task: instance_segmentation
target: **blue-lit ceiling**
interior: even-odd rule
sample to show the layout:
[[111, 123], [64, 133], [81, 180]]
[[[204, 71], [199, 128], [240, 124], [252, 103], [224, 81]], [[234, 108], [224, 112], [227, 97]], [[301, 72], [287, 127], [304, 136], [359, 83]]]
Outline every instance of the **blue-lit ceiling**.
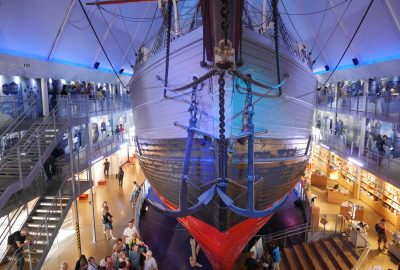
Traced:
[[[107, 71], [112, 70], [92, 32], [77, 0], [8, 0], [0, 3], [0, 53], [3, 53], [91, 68], [95, 62], [100, 62], [100, 69]], [[319, 55], [313, 67], [316, 72], [323, 70], [325, 65], [334, 67], [348, 43], [371, 0], [279, 0], [279, 7], [284, 22], [291, 36], [297, 40], [302, 39], [309, 50], [313, 47], [311, 58], [315, 59]], [[149, 39], [155, 35], [161, 26], [162, 18], [156, 2], [145, 2], [140, 3], [103, 6], [106, 10], [100, 10], [94, 6], [85, 6], [88, 13], [112, 63], [117, 71], [123, 68], [126, 73], [132, 74], [132, 67], [136, 59], [135, 53], [143, 42], [145, 38]], [[390, 59], [400, 55], [400, 0], [375, 0], [365, 21], [340, 66], [351, 66], [353, 58], [358, 58], [361, 64], [371, 63], [379, 59]], [[179, 1], [180, 14], [185, 14], [196, 4], [196, 0]], [[249, 3], [261, 9], [263, 0], [249, 0]], [[260, 23], [263, 19], [261, 14], [254, 13], [253, 20]], [[318, 34], [318, 32], [325, 13], [324, 21]], [[327, 12], [315, 12], [328, 8]], [[83, 0], [84, 4], [90, 0]], [[346, 9], [344, 17], [340, 20]], [[151, 22], [154, 15], [154, 23]]]

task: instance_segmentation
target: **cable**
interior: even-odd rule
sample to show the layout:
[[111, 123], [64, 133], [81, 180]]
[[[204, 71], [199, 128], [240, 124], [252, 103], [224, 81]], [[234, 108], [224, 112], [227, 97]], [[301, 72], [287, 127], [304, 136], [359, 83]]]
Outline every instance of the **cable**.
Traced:
[[[117, 39], [112, 31], [112, 28], [108, 23], [104, 15], [100, 9], [99, 11], [100, 13], [109, 30], [109, 31], [115, 42], [117, 46], [120, 50], [123, 56], [125, 53], [125, 52], [121, 47]], [[126, 58], [126, 59], [130, 66], [133, 66], [131, 62], [130, 63], [129, 58]]]
[[[290, 16], [303, 16], [312, 15], [320, 13], [325, 12], [343, 4], [349, 1], [350, 0], [345, 0], [337, 4], [325, 9], [312, 12], [304, 13], [288, 13], [286, 9], [285, 12], [286, 13], [280, 12], [280, 14], [284, 14]], [[254, 8], [257, 9], [256, 7], [252, 5], [248, 0], [247, 3]], [[259, 11], [258, 14], [262, 14], [263, 13]], [[268, 13], [271, 13], [271, 11], [268, 11]]]
[[375, 0], [371, 0], [363, 16], [354, 33], [351, 39], [342, 55], [339, 60], [329, 77], [328, 77], [323, 85], [325, 85], [329, 80], [332, 76], [338, 67], [348, 50], [351, 44], [358, 32], [371, 7], [374, 1]]
[[332, 37], [335, 32], [337, 28], [340, 24], [350, 5], [352, 1], [353, 0], [350, 0], [343, 13], [341, 17], [337, 23], [335, 27], [331, 33], [328, 39], [327, 39], [317, 55], [313, 62], [317, 60], [328, 43]]
[[116, 71], [109, 57], [98, 36], [90, 19], [85, 9], [81, 0], [79, 0], [80, 5], [83, 11], [96, 38], [105, 56], [109, 63], [117, 78], [120, 82], [124, 89], [126, 89], [126, 87]]
[[151, 30], [152, 26], [154, 22], [154, 19], [156, 15], [158, 8], [157, 4], [153, 15], [153, 20], [152, 20], [149, 28], [147, 32], [143, 41], [139, 47], [139, 48], [143, 48], [141, 47], [148, 41], [146, 40]]
[[[129, 38], [130, 44], [133, 49], [133, 50], [135, 54], [136, 57], [137, 55], [137, 51], [136, 51], [132, 41], [132, 39], [131, 35], [130, 35], [125, 22], [125, 19], [122, 17], [122, 21], [126, 32]], [[117, 5], [121, 16], [122, 16], [122, 10], [121, 9], [119, 4]]]
[[291, 24], [295, 31], [295, 32], [297, 35], [300, 41], [304, 44], [305, 44], [305, 43], [298, 32], [290, 16], [287, 12], [287, 10], [285, 6], [284, 1], [282, 0], [281, 2], [287, 14], [286, 14], [288, 17]]
[[315, 45], [321, 29], [326, 16], [327, 11], [330, 3], [329, 0], [327, 2], [327, 6], [322, 18], [321, 22], [316, 35], [310, 51], [309, 54], [311, 55]]

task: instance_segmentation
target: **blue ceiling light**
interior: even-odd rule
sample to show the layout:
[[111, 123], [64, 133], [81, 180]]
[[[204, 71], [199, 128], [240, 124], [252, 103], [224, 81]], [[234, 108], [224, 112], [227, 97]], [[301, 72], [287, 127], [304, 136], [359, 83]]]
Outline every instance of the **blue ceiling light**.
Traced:
[[95, 62], [94, 64], [94, 68], [97, 69], [99, 68], [100, 63], [99, 62]]
[[330, 69], [331, 68], [327, 65], [324, 66], [326, 71], [329, 71]]
[[119, 71], [119, 74], [121, 74], [125, 71], [124, 70], [122, 67]]
[[359, 65], [359, 60], [357, 58], [353, 58], [352, 61], [354, 65], [355, 66]]

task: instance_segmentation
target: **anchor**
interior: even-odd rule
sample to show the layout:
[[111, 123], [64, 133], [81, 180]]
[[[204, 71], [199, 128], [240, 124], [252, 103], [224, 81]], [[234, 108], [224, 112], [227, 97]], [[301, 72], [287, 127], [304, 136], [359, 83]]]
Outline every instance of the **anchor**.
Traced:
[[[195, 84], [192, 89], [192, 93], [191, 104], [189, 110], [190, 114], [189, 125], [187, 127], [176, 122], [174, 124], [175, 126], [183, 128], [187, 130], [187, 138], [184, 159], [182, 171], [180, 179], [180, 184], [179, 205], [180, 209], [176, 210], [170, 210], [163, 206], [148, 199], [147, 200], [152, 207], [166, 215], [177, 218], [194, 214], [211, 201], [214, 195], [215, 191], [215, 185], [212, 186], [198, 197], [198, 202], [194, 205], [188, 208], [187, 201], [187, 195], [189, 178], [190, 160], [194, 137], [195, 134], [201, 134], [199, 135], [210, 137], [211, 135], [203, 132], [196, 127], [197, 119], [197, 84]], [[193, 80], [197, 82], [197, 77], [193, 77]]]
[[246, 80], [244, 80], [246, 84], [247, 88], [246, 98], [247, 100], [246, 112], [247, 116], [247, 131], [237, 136], [231, 138], [231, 143], [233, 147], [234, 141], [246, 137], [248, 138], [248, 159], [247, 182], [247, 208], [241, 208], [235, 205], [233, 200], [219, 187], [217, 189], [218, 194], [221, 199], [228, 208], [235, 213], [239, 215], [251, 218], [256, 218], [265, 216], [270, 215], [284, 203], [288, 195], [287, 194], [269, 208], [264, 210], [255, 210], [254, 193], [255, 178], [254, 167], [254, 138], [257, 133], [260, 133], [254, 131], [253, 114], [254, 116], [254, 106], [252, 100], [252, 93], [251, 84]]

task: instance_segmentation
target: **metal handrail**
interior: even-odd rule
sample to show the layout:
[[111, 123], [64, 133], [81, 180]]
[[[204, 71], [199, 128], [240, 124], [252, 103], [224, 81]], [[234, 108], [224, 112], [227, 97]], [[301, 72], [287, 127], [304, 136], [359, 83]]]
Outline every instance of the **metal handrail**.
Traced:
[[364, 262], [364, 261], [369, 253], [371, 249], [371, 246], [368, 241], [363, 235], [359, 234], [357, 234], [357, 238], [358, 236], [360, 237], [364, 240], [366, 244], [365, 248], [359, 258], [355, 265], [353, 266], [352, 270], [358, 270]]
[[[67, 212], [65, 211], [68, 207], [63, 208], [61, 201], [63, 196], [66, 194], [61, 192], [66, 190], [65, 187], [67, 183], [70, 183], [68, 179], [63, 182], [59, 189], [57, 193], [58, 194], [51, 202], [51, 204], [46, 213], [46, 215], [42, 222], [38, 228], [38, 232], [33, 239], [30, 239], [31, 243], [31, 247], [36, 245], [41, 237], [44, 236], [48, 237], [48, 222], [51, 215], [57, 210], [61, 209], [61, 217], [56, 225], [58, 226], [63, 223], [63, 221]], [[6, 269], [11, 269], [17, 264], [18, 260], [11, 260], [6, 267]], [[50, 248], [49, 243], [51, 241], [46, 241], [46, 249]], [[32, 270], [32, 262], [30, 259], [30, 270]], [[31, 249], [32, 248], [28, 247], [29, 255], [30, 256]], [[69, 199], [71, 199], [72, 195], [68, 194]], [[60, 202], [61, 206], [57, 206], [58, 202]], [[12, 255], [15, 256], [15, 253]]]

